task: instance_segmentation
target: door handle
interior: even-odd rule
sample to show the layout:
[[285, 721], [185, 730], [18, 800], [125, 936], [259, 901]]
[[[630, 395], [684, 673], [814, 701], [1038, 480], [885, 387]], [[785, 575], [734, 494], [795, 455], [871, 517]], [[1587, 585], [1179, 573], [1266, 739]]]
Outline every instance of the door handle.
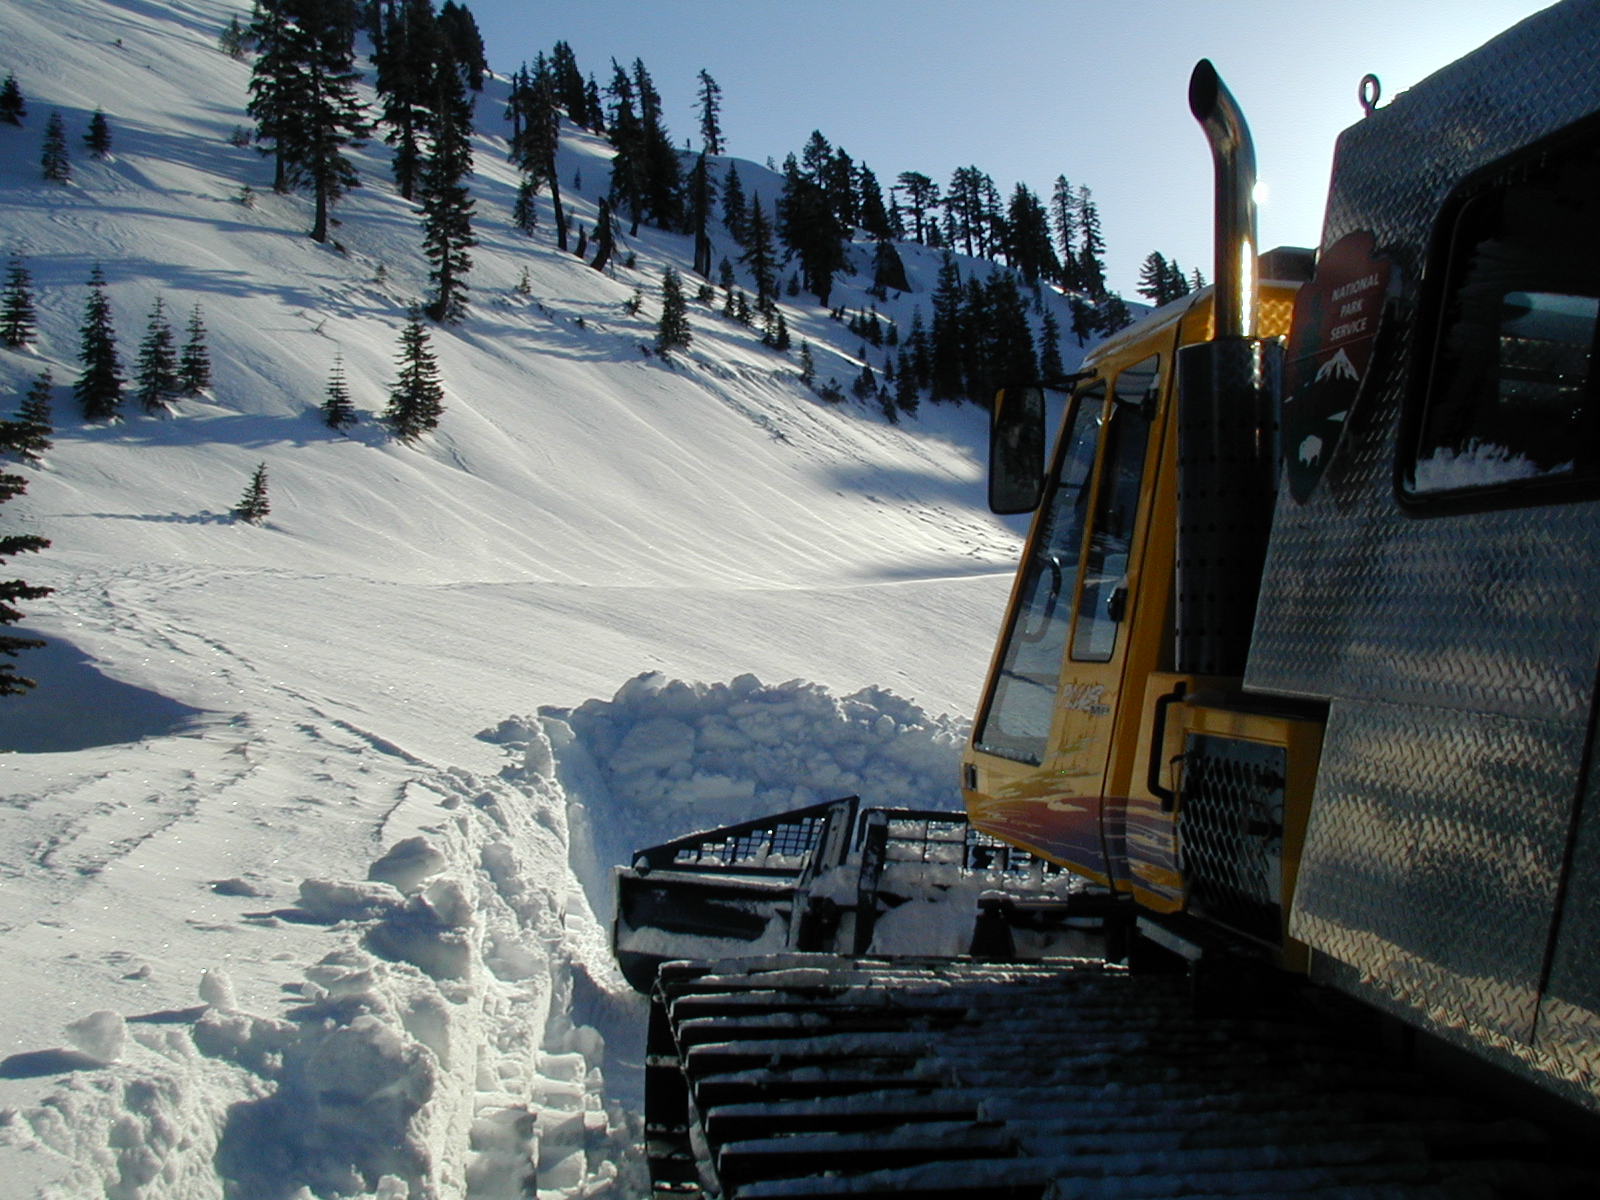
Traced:
[[1174, 811], [1177, 797], [1175, 792], [1162, 784], [1161, 777], [1168, 710], [1173, 703], [1183, 699], [1187, 690], [1187, 682], [1179, 681], [1172, 692], [1160, 696], [1156, 701], [1147, 774], [1147, 789], [1161, 800], [1161, 809], [1165, 814]]

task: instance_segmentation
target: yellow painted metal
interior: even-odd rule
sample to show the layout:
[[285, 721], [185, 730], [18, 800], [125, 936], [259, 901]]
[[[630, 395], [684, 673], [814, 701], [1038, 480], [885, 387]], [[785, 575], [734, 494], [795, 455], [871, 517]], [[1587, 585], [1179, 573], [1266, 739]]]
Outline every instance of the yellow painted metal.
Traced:
[[[1155, 700], [1182, 679], [1190, 688], [1237, 688], [1239, 680], [1203, 680], [1172, 674], [1177, 510], [1174, 352], [1181, 346], [1209, 340], [1213, 331], [1210, 289], [1197, 293], [1187, 305], [1170, 304], [1097, 346], [1084, 362], [1106, 386], [1106, 413], [1110, 412], [1117, 374], [1155, 354], [1161, 357], [1161, 378], [1135, 529], [1129, 553], [1127, 613], [1110, 663], [1073, 662], [1070, 635], [1045, 756], [1037, 767], [979, 751], [969, 742], [963, 758], [963, 798], [974, 825], [1102, 884], [1131, 894], [1142, 905], [1161, 912], [1183, 907], [1183, 889], [1177, 867], [1174, 820], [1145, 785]], [[1036, 832], [1044, 823], [1084, 821], [1103, 809], [1125, 816], [1130, 874], [1113, 880], [1095, 863], [1070, 861]], [[1296, 284], [1267, 282], [1261, 290], [1261, 336], [1286, 338]], [[1013, 630], [1023, 583], [1019, 570], [1001, 630]], [[985, 696], [990, 696], [1005, 652], [1004, 631], [992, 656]], [[1169, 758], [1181, 750], [1172, 719], [1168, 721]], [[1036, 513], [1023, 564], [1039, 535], [1040, 515]], [[1096, 466], [1089, 495], [1098, 495], [1103, 454]], [[1070, 601], [1076, 614], [1083, 580], [1075, 580]]]

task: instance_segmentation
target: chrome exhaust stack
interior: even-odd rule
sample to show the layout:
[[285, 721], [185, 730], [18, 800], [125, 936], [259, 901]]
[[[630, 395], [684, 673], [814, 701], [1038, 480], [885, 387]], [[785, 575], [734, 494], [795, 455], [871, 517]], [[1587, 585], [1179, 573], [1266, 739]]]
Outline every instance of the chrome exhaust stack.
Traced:
[[1258, 283], [1258, 255], [1257, 214], [1255, 202], [1256, 162], [1252, 138], [1241, 110], [1210, 61], [1202, 58], [1193, 70], [1189, 85], [1189, 108], [1207, 136], [1214, 162], [1214, 234], [1215, 338], [1257, 336]]
[[1178, 514], [1175, 666], [1179, 673], [1220, 677], [1245, 675], [1276, 495], [1279, 460], [1278, 420], [1282, 350], [1276, 341], [1257, 337], [1258, 286], [1254, 148], [1242, 112], [1210, 62], [1202, 59], [1192, 74], [1189, 92], [1191, 110], [1206, 132], [1215, 165], [1215, 276], [1213, 341], [1183, 347], [1178, 353]]

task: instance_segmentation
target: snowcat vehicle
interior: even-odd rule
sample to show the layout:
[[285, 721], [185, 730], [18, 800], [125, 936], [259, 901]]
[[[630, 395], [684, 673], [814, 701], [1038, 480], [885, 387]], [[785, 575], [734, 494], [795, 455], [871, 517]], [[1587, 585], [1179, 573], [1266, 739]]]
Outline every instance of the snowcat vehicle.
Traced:
[[[1042, 389], [1008, 386], [994, 399], [989, 499], [997, 512], [1036, 512], [960, 774], [965, 814], [899, 814], [844, 801], [647, 850], [619, 875], [618, 948], [652, 998], [646, 1118], [657, 1195], [1127, 1197], [1253, 1195], [1396, 1197], [1600, 1196], [1600, 1176], [1561, 1155], [1600, 1113], [1600, 769], [1595, 690], [1600, 661], [1600, 3], [1572, 0], [1538, 13], [1384, 105], [1363, 80], [1364, 118], [1339, 137], [1319, 250], [1258, 252], [1253, 151], [1244, 117], [1208, 61], [1194, 69], [1189, 99], [1215, 157], [1215, 286], [1166, 305], [1093, 349], [1072, 389], [1048, 465]], [[915, 902], [932, 820], [944, 823], [940, 895], [959, 898], [966, 933], [944, 949], [878, 933]], [[1100, 958], [1077, 957], [1088, 926], [1104, 931]], [[900, 880], [883, 868], [900, 833]]]

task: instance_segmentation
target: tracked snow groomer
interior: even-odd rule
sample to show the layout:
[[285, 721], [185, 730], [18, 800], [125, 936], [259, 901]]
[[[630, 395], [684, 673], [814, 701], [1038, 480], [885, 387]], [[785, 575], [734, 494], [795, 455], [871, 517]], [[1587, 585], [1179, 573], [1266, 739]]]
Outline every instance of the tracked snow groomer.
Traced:
[[[1600, 1194], [1600, 1184], [1551, 1160], [1541, 1133], [1478, 1108], [1489, 1093], [1579, 1129], [1600, 1107], [1600, 754], [1595, 735], [1600, 626], [1600, 3], [1572, 0], [1536, 15], [1385, 105], [1364, 81], [1365, 118], [1340, 136], [1320, 249], [1258, 252], [1252, 150], [1244, 118], [1208, 62], [1195, 69], [1189, 98], [1216, 158], [1216, 286], [1158, 310], [1095, 349], [1075, 382], [1048, 465], [1041, 389], [1009, 386], [995, 398], [990, 504], [1036, 514], [962, 769], [965, 846], [1007, 846], [1018, 867], [962, 859], [944, 892], [967, 896], [965, 953], [898, 956], [872, 932], [895, 898], [878, 887], [860, 813], [826, 821], [761, 903], [683, 859], [676, 892], [629, 904], [657, 853], [623, 874], [619, 945], [670, 963], [654, 979], [649, 1119], [657, 1191], [753, 1196], [907, 1195], [1133, 1196], [1274, 1194], [1387, 1197]], [[697, 900], [745, 915], [743, 942], [692, 943]], [[1446, 1098], [1396, 1067], [1413, 1058], [1475, 1081]], [[1107, 935], [1099, 960], [1062, 957], [1092, 924]]]

